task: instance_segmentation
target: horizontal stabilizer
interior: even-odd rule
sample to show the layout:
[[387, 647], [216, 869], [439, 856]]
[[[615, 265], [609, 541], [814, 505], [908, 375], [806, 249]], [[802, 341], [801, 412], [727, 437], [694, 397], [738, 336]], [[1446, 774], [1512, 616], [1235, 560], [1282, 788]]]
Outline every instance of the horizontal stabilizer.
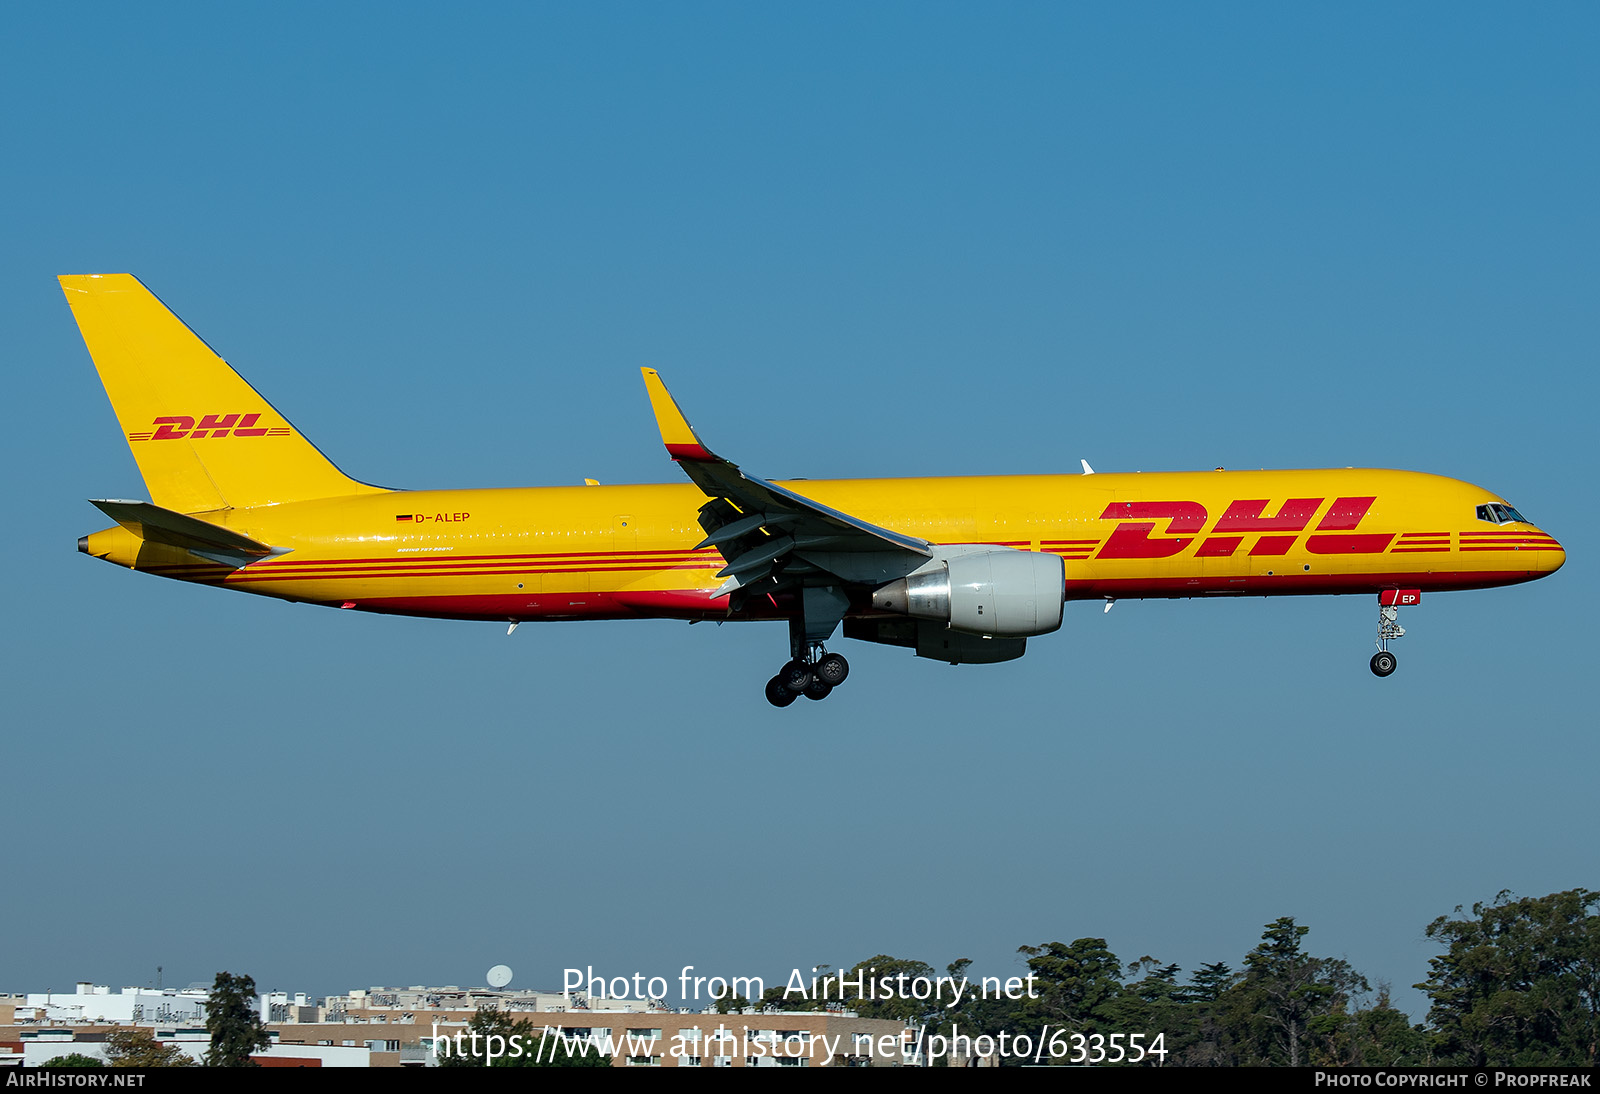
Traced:
[[93, 504], [129, 531], [147, 541], [175, 546], [228, 565], [241, 566], [265, 557], [286, 553], [288, 549], [273, 547], [231, 530], [148, 502], [109, 499], [91, 500]]

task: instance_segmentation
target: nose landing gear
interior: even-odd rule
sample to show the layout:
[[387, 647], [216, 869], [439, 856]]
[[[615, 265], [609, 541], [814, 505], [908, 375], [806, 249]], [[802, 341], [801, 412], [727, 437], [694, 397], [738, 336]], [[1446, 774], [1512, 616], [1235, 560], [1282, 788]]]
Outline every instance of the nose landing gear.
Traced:
[[1388, 649], [1388, 642], [1403, 637], [1406, 632], [1397, 621], [1399, 606], [1420, 603], [1420, 590], [1389, 589], [1379, 593], [1380, 609], [1376, 643], [1379, 651], [1371, 658], [1369, 665], [1373, 674], [1381, 678], [1391, 675], [1397, 667], [1397, 658]]

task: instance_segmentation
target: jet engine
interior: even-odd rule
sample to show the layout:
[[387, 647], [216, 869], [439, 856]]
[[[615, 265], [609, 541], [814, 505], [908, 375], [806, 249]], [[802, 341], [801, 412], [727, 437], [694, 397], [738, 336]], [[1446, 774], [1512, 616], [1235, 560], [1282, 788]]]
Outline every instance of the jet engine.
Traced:
[[940, 554], [913, 573], [876, 589], [871, 600], [875, 609], [943, 623], [954, 631], [989, 637], [1027, 637], [1057, 631], [1062, 621], [1065, 586], [1064, 564], [1058, 555], [976, 545], [937, 547]]

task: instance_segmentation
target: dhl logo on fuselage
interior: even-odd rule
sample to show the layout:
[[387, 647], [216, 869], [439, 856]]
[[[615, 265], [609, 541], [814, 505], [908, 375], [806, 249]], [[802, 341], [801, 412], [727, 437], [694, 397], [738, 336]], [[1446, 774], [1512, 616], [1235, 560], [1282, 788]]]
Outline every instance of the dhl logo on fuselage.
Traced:
[[152, 424], [157, 427], [153, 432], [131, 432], [127, 435], [130, 441], [220, 438], [229, 436], [244, 437], [286, 436], [292, 431], [287, 427], [256, 427], [262, 415], [258, 413], [232, 414], [205, 414], [197, 421], [194, 417], [183, 415], [167, 416], [154, 418]]
[[[1271, 516], [1265, 513], [1270, 499], [1234, 500], [1201, 541], [1210, 514], [1201, 503], [1190, 501], [1114, 502], [1107, 506], [1100, 519], [1120, 521], [1094, 557], [1098, 559], [1158, 559], [1176, 556], [1198, 541], [1195, 558], [1231, 557], [1239, 550], [1248, 534], [1257, 537], [1247, 553], [1251, 556], [1280, 556], [1288, 553], [1324, 504], [1325, 498], [1289, 498]], [[1393, 533], [1353, 534], [1376, 500], [1374, 496], [1336, 498], [1305, 542], [1305, 549], [1314, 554], [1381, 554], [1395, 537]], [[1167, 520], [1166, 535], [1159, 538], [1151, 536], [1160, 520]]]

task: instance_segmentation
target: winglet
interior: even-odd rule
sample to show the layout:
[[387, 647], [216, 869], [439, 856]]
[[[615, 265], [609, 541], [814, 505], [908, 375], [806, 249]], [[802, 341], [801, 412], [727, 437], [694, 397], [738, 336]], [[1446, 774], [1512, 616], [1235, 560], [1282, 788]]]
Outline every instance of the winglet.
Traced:
[[642, 373], [664, 445], [674, 460], [715, 461], [720, 459], [704, 446], [654, 369], [642, 368]]

